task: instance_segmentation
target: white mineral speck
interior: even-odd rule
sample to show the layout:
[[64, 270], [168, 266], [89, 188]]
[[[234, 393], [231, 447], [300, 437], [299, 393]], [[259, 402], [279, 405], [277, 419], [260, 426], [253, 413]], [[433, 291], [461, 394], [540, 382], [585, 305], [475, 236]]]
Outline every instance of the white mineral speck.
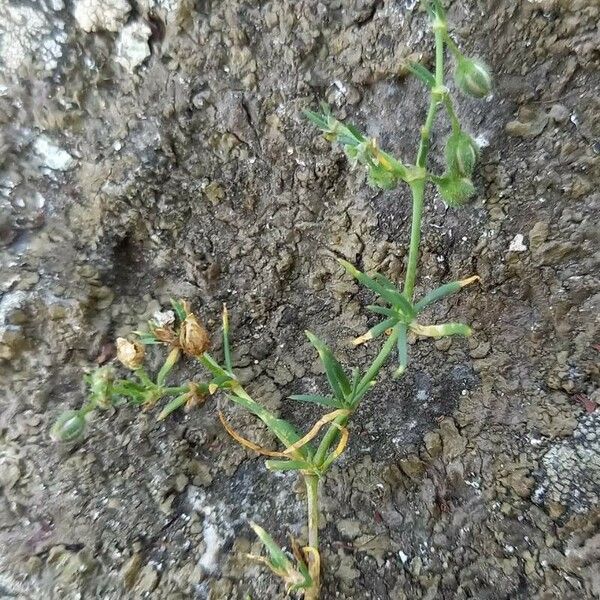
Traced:
[[206, 546], [206, 549], [200, 559], [199, 562], [200, 567], [207, 573], [212, 573], [216, 571], [218, 564], [218, 556], [220, 548], [220, 539], [216, 527], [211, 523], [206, 523], [204, 529], [204, 542]]
[[56, 145], [46, 136], [43, 135], [38, 137], [34, 144], [34, 151], [40, 158], [44, 166], [48, 167], [49, 169], [63, 171], [68, 170], [74, 166], [75, 161], [70, 154]]
[[104, 30], [116, 32], [123, 25], [131, 9], [131, 5], [125, 0], [77, 0], [74, 6], [73, 14], [79, 26], [86, 32], [92, 32]]
[[527, 246], [523, 242], [525, 237], [521, 234], [517, 234], [510, 243], [509, 248], [509, 252], [522, 252], [527, 251]]
[[141, 64], [150, 54], [150, 49], [148, 43], [151, 33], [150, 27], [145, 23], [141, 21], [134, 21], [124, 27], [117, 41], [116, 47], [117, 53], [116, 61], [128, 71], [133, 72], [137, 66]]

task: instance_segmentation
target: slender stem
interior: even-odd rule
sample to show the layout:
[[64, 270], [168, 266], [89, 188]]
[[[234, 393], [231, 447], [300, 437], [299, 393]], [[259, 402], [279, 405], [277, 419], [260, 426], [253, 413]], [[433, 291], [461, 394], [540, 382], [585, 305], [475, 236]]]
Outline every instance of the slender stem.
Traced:
[[458, 118], [454, 109], [453, 103], [449, 94], [444, 99], [444, 104], [449, 116], [451, 121], [452, 131], [456, 133], [461, 131], [461, 127], [460, 122]]
[[151, 388], [156, 387], [146, 372], [144, 368], [139, 368], [135, 370], [135, 373], [143, 385], [148, 386], [146, 387]]
[[391, 334], [388, 338], [375, 359], [357, 386], [357, 395], [361, 392], [366, 385], [370, 385], [373, 380], [375, 379], [387, 358], [395, 346], [399, 333], [399, 327], [395, 326]]
[[[372, 364], [357, 386], [357, 393], [363, 389], [365, 385], [368, 385], [376, 376], [394, 347], [399, 333], [398, 329], [396, 326]], [[335, 441], [339, 432], [339, 426], [344, 427], [349, 418], [349, 415], [345, 415], [336, 418], [330, 426], [322, 440], [313, 459], [313, 463], [318, 466], [322, 465], [332, 445]], [[356, 409], [357, 405], [355, 405], [351, 408]]]
[[419, 180], [412, 183], [411, 190], [413, 198], [411, 230], [409, 252], [406, 276], [403, 292], [408, 301], [412, 301], [414, 290], [418, 263], [421, 232], [421, 225], [423, 208], [425, 184], [425, 180]]
[[184, 385], [186, 386], [171, 387], [167, 387], [161, 388], [161, 394], [164, 395], [177, 395], [190, 391], [190, 389], [188, 385]]
[[[307, 502], [308, 546], [319, 552], [318, 528], [319, 524], [319, 500], [318, 496], [319, 488], [319, 478], [314, 475], [304, 475], [307, 493]], [[305, 596], [305, 600], [318, 600], [320, 591], [320, 561], [313, 553], [309, 553], [308, 560], [309, 572], [313, 582], [311, 588], [307, 589]]]
[[[416, 279], [419, 253], [424, 196], [426, 177], [411, 182], [411, 189], [413, 198], [411, 232], [407, 270], [404, 288], [404, 294], [408, 300], [412, 301]], [[416, 162], [417, 167], [425, 168], [429, 149], [431, 131], [437, 114], [438, 100], [432, 93], [428, 112], [425, 123], [421, 131], [421, 135]], [[440, 89], [444, 86], [444, 30], [437, 27], [435, 31], [436, 61], [435, 69], [436, 87]]]
[[90, 401], [86, 403], [79, 409], [80, 414], [84, 417], [89, 413], [96, 409], [97, 407], [96, 403], [92, 401]]
[[444, 41], [447, 30], [445, 25], [444, 27], [435, 27], [435, 37], [436, 59], [436, 67], [435, 74], [437, 86], [442, 86], [444, 78], [443, 74], [444, 70]]

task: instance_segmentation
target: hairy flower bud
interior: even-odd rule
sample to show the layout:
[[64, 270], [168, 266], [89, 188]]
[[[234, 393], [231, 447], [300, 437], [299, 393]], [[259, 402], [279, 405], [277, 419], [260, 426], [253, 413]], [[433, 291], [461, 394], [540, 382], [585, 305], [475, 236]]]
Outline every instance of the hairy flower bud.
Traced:
[[446, 145], [446, 158], [449, 171], [457, 173], [464, 176], [470, 176], [473, 172], [478, 156], [479, 150], [474, 140], [467, 134], [461, 131], [458, 131], [450, 136]]
[[189, 356], [196, 357], [201, 355], [209, 349], [210, 341], [208, 333], [204, 326], [199, 323], [194, 315], [189, 313], [181, 325], [179, 337], [179, 343], [184, 353]]
[[114, 379], [114, 372], [110, 367], [106, 366], [97, 369], [86, 378], [89, 385], [90, 391], [89, 397], [93, 403], [101, 408], [108, 408], [112, 403], [112, 383]]
[[117, 350], [117, 359], [127, 368], [133, 370], [140, 368], [143, 364], [145, 353], [144, 345], [138, 341], [130, 341], [124, 338], [117, 338], [116, 342]]
[[454, 76], [457, 87], [464, 93], [476, 98], [483, 98], [490, 94], [492, 89], [492, 81], [490, 73], [484, 64], [477, 60], [461, 57], [457, 65]]
[[53, 440], [61, 442], [70, 442], [76, 440], [82, 435], [85, 428], [85, 419], [80, 411], [73, 410], [69, 410], [62, 413], [51, 428], [50, 435]]
[[463, 205], [476, 192], [472, 182], [469, 178], [451, 174], [440, 178], [437, 182], [439, 192], [446, 204], [454, 207]]

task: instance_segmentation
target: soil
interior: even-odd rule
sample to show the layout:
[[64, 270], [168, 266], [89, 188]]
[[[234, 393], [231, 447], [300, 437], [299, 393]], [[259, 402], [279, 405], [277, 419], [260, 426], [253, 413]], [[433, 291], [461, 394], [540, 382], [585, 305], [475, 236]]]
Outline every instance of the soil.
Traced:
[[[0, 598], [266, 599], [283, 597], [283, 589], [271, 574], [245, 557], [260, 551], [246, 520], [261, 522], [283, 545], [289, 534], [303, 536], [304, 498], [293, 474], [270, 474], [261, 459], [235, 445], [219, 425], [216, 400], [162, 422], [132, 407], [95, 415], [82, 441], [69, 445], [54, 444], [47, 431], [62, 410], [80, 407], [86, 395], [81, 375], [111, 356], [113, 339], [141, 326], [172, 297], [187, 299], [216, 335], [222, 302], [230, 308], [237, 369], [257, 398], [301, 426], [318, 419], [318, 410], [284, 399], [290, 394], [326, 388], [315, 354], [302, 332], [308, 328], [333, 345], [347, 365], [365, 365], [377, 346], [352, 350], [346, 342], [373, 322], [363, 307], [374, 299], [342, 273], [337, 257], [397, 280], [403, 275], [411, 207], [406, 190], [377, 192], [304, 120], [301, 110], [324, 100], [388, 149], [410, 161], [426, 105], [424, 86], [405, 71], [408, 60], [432, 61], [425, 13], [409, 0], [294, 1], [192, 0], [0, 0], [0, 207], [0, 375]], [[352, 421], [350, 446], [323, 484], [324, 599], [576, 599], [600, 597], [599, 239], [599, 3], [587, 0], [451, 1], [455, 37], [468, 53], [484, 58], [495, 74], [495, 95], [485, 103], [459, 98], [460, 117], [484, 145], [477, 180], [478, 198], [461, 210], [447, 209], [431, 189], [424, 220], [419, 292], [476, 273], [483, 281], [430, 310], [431, 323], [451, 319], [473, 324], [471, 339], [412, 343], [408, 376], [399, 382], [385, 376]], [[274, 441], [252, 417], [230, 407], [227, 412], [244, 434], [274, 448]], [[191, 362], [177, 373], [180, 380], [201, 376], [202, 369]], [[440, 122], [432, 154], [440, 156], [448, 123]]]

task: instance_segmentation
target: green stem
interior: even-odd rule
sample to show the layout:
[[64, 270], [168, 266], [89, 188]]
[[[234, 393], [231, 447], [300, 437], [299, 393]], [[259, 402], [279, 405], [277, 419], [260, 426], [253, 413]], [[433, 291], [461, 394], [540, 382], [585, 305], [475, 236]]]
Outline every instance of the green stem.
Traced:
[[[319, 548], [318, 532], [319, 520], [319, 501], [318, 497], [319, 485], [319, 478], [314, 475], [304, 475], [307, 493], [307, 502], [308, 546], [318, 552]], [[318, 600], [320, 591], [320, 561], [316, 560], [315, 555], [311, 553], [308, 557], [308, 564], [309, 570], [312, 580], [312, 584], [310, 588], [306, 590], [305, 596], [305, 600]]]
[[96, 409], [97, 407], [96, 403], [92, 401], [86, 403], [79, 409], [79, 413], [80, 413], [82, 417], [84, 417], [89, 413]]
[[[421, 179], [417, 179], [410, 184], [413, 198], [411, 232], [407, 270], [404, 288], [404, 295], [408, 300], [412, 301], [416, 279], [419, 253], [425, 185], [427, 176], [426, 175]], [[432, 93], [428, 112], [425, 123], [421, 131], [421, 135], [416, 162], [417, 167], [425, 168], [429, 149], [431, 132], [437, 113], [438, 101]], [[440, 89], [444, 86], [444, 29], [435, 28], [436, 63], [435, 67], [436, 87]]]
[[413, 199], [412, 210], [412, 216], [410, 242], [407, 269], [403, 293], [408, 301], [412, 302], [416, 278], [421, 232], [421, 225], [423, 209], [425, 184], [425, 180], [419, 180], [412, 183], [411, 190]]
[[450, 95], [446, 95], [444, 99], [444, 104], [450, 118], [453, 133], [461, 132], [461, 127], [460, 122], [455, 112], [453, 104]]
[[184, 393], [189, 392], [190, 390], [189, 386], [185, 386], [173, 387], [164, 387], [160, 389], [161, 395], [178, 395]]

